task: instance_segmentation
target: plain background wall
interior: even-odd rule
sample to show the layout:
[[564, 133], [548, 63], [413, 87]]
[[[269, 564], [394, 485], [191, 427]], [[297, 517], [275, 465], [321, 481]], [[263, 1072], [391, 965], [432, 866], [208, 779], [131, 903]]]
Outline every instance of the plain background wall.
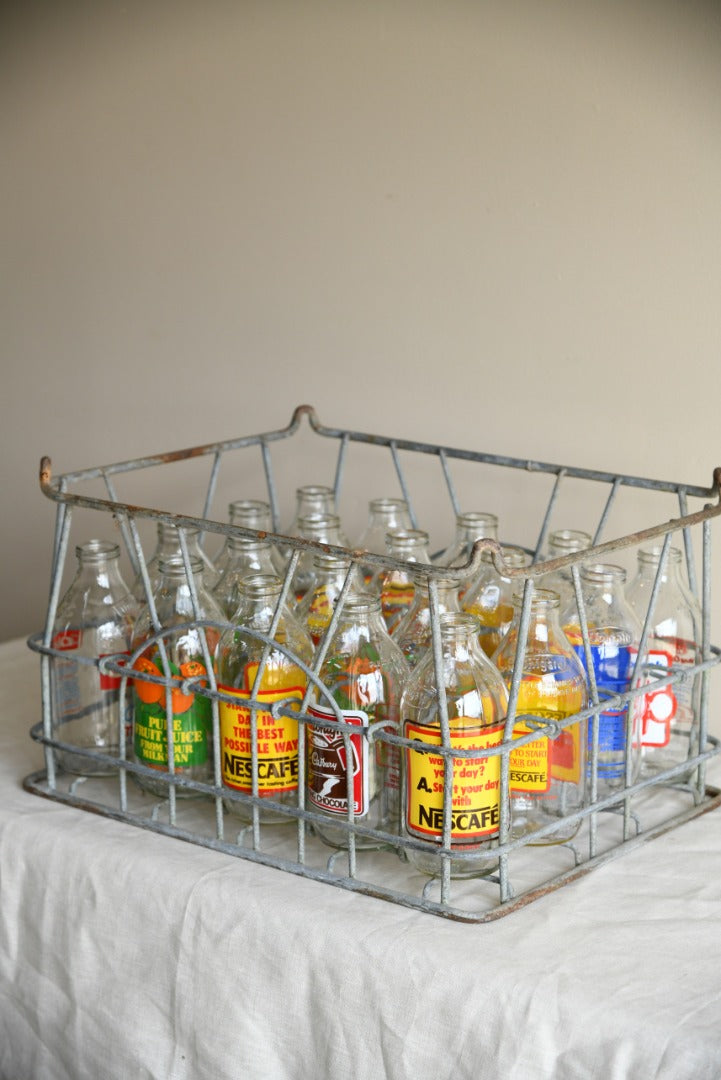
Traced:
[[[36, 3], [4, 5], [0, 30], [0, 119], [2, 139], [2, 535], [0, 639], [39, 629], [46, 602], [53, 509], [36, 488], [38, 457], [49, 452], [59, 472], [285, 425], [297, 403], [311, 402], [327, 424], [705, 485], [721, 458], [717, 426], [721, 327], [721, 5], [678, 2], [376, 2]], [[650, 523], [641, 499], [614, 524], [614, 535]], [[356, 536], [366, 513], [360, 497], [340, 508]], [[525, 496], [507, 500], [497, 493], [517, 529]], [[314, 479], [293, 460], [284, 486]], [[453, 525], [440, 511], [431, 523], [441, 543]], [[257, 495], [245, 473], [229, 495]], [[165, 486], [156, 501], [176, 499], [178, 491]]]

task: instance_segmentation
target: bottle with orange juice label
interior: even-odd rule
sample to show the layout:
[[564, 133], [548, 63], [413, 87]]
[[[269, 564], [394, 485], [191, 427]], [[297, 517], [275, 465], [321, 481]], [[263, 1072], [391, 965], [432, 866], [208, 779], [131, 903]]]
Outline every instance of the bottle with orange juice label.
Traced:
[[[210, 699], [194, 690], [187, 680], [196, 680], [199, 687], [207, 685], [207, 671], [200, 627], [192, 625], [196, 618], [182, 555], [169, 555], [159, 561], [160, 582], [153, 597], [167, 660], [167, 671], [147, 606], [140, 612], [133, 636], [134, 651], [148, 639], [148, 644], [134, 661], [134, 756], [136, 761], [158, 771], [158, 778], [137, 774], [140, 785], [157, 795], [166, 796], [169, 788], [161, 773], [169, 771], [172, 744], [173, 773], [193, 780], [208, 781], [211, 777], [212, 749], [212, 711]], [[223, 616], [203, 582], [203, 563], [198, 558], [190, 558], [190, 566], [198, 604], [198, 617], [216, 624], [223, 621]], [[212, 624], [204, 629], [208, 651], [211, 657], [218, 639], [218, 628]], [[168, 688], [155, 680], [169, 676], [177, 686]], [[177, 785], [177, 795], [192, 795], [193, 791]]]
[[[263, 637], [270, 631], [283, 585], [277, 576], [262, 574], [245, 578], [239, 583], [240, 603], [234, 617], [235, 626], [222, 634], [216, 650], [217, 688], [232, 699], [219, 701], [222, 779], [228, 789], [248, 795], [256, 795], [283, 806], [296, 806], [298, 785], [298, 722], [293, 717], [273, 715], [272, 706], [282, 702], [301, 702], [308, 680], [299, 663], [309, 665], [313, 650], [310, 638], [284, 604], [270, 649], [258, 681], [259, 668], [266, 646]], [[269, 805], [258, 812], [261, 823], [292, 823], [294, 818]], [[227, 809], [247, 822], [252, 820], [252, 805], [228, 799]]]

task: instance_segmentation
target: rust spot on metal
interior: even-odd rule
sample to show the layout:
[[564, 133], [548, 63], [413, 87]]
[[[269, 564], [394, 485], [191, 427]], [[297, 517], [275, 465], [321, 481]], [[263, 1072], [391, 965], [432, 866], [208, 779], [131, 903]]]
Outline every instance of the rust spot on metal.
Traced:
[[39, 480], [41, 488], [49, 486], [52, 478], [52, 464], [50, 456], [43, 456], [40, 461]]

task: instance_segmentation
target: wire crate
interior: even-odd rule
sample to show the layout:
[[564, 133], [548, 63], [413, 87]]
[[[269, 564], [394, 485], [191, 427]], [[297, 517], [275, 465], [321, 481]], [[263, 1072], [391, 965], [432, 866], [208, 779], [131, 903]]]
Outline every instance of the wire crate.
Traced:
[[[325, 427], [309, 406], [300, 406], [284, 429], [52, 477], [50, 459], [41, 462], [40, 482], [43, 493], [57, 504], [49, 601], [45, 628], [27, 642], [41, 657], [43, 718], [30, 733], [44, 747], [45, 769], [25, 778], [26, 790], [73, 806], [278, 869], [459, 921], [486, 922], [507, 914], [655, 836], [719, 805], [721, 794], [705, 784], [706, 763], [719, 752], [719, 741], [708, 733], [710, 674], [721, 658], [721, 651], [711, 644], [711, 526], [721, 511], [721, 470], [716, 468], [710, 488], [558, 465]], [[308, 681], [301, 705], [285, 700], [272, 705], [273, 717], [297, 719], [299, 783], [296, 803], [285, 807], [258, 793], [258, 753], [253, 749], [252, 794], [231, 790], [222, 783], [219, 702], [232, 700], [217, 685], [206, 640], [207, 686], [188, 678], [179, 685], [182, 693], [202, 694], [211, 700], [213, 722], [213, 778], [205, 784], [175, 772], [171, 734], [165, 798], [151, 796], [132, 781], [151, 770], [128, 755], [125, 739], [125, 704], [120, 708], [118, 755], [70, 747], [52, 727], [51, 666], [61, 654], [51, 641], [74, 519], [82, 510], [114, 519], [132, 569], [151, 591], [140, 525], [161, 522], [176, 526], [195, 613], [192, 625], [203, 627], [191, 575], [187, 532], [198, 529], [205, 538], [260, 537], [290, 554], [274, 622], [267, 636], [256, 634], [264, 643], [261, 674], [300, 554], [313, 549], [385, 570], [405, 569], [408, 565], [388, 556], [314, 542], [282, 534], [275, 455], [302, 431], [314, 439], [333, 471], [336, 501], [341, 498], [352, 454], [365, 447], [385, 456], [414, 524], [418, 519], [411, 475], [421, 458], [436, 469], [453, 514], [461, 513], [455, 469], [472, 470], [473, 491], [491, 491], [490, 470], [499, 489], [521, 474], [543, 488], [531, 541], [524, 544], [535, 560], [526, 568], [505, 566], [501, 546], [493, 540], [478, 540], [466, 565], [451, 568], [413, 563], [413, 572], [428, 582], [434, 655], [438, 671], [441, 653], [437, 581], [442, 575], [467, 585], [480, 570], [483, 551], [490, 549], [497, 568], [523, 586], [521, 628], [502, 742], [488, 750], [462, 751], [451, 746], [445, 694], [438, 695], [442, 745], [433, 748], [445, 761], [440, 854], [441, 874], [431, 880], [409, 865], [407, 852], [424, 844], [403, 833], [374, 831], [355, 817], [351, 798], [342, 827], [348, 847], [331, 850], [314, 834], [314, 823], [323, 820], [306, 802], [304, 783], [307, 726], [319, 722], [306, 711], [315, 692], [333, 712], [350, 762], [350, 737], [359, 730], [346, 724], [318, 673], [352, 584], [350, 571], [311, 665], [292, 657]], [[586, 656], [591, 656], [578, 572], [583, 561], [603, 562], [652, 541], [662, 545], [661, 561], [649, 607], [653, 607], [664, 560], [674, 532], [682, 535], [689, 583], [701, 603], [702, 625], [699, 661], [691, 667], [655, 675], [654, 689], [693, 679], [700, 680], [699, 741], [688, 760], [653, 777], [631, 782], [631, 738], [626, 739], [625, 787], [599, 798], [597, 782], [598, 717], [603, 708], [631, 706], [644, 690], [636, 679], [625, 693], [601, 700], [591, 679], [589, 707], [561, 724], [540, 720], [524, 740], [555, 739], [563, 727], [582, 722], [592, 731], [587, 802], [567, 818], [580, 824], [574, 841], [553, 845], [553, 826], [546, 826], [548, 845], [529, 844], [529, 837], [513, 837], [509, 804], [509, 756], [519, 746], [517, 706], [525, 639], [534, 591], [546, 574], [569, 569], [574, 583]], [[453, 761], [500, 758], [500, 820], [498, 838], [488, 856], [491, 869], [486, 876], [459, 880], [451, 878], [450, 859], [459, 853], [451, 846]], [[275, 531], [261, 534], [216, 520], [214, 512], [222, 469], [238, 472], [238, 456], [258, 453]], [[197, 515], [168, 512], [117, 497], [119, 481], [130, 485], [150, 471], [192, 462], [205, 468], [202, 511]], [[555, 559], [540, 558], [565, 484], [603, 492], [591, 548]], [[645, 493], [659, 519], [664, 500], [672, 499], [678, 515], [606, 542], [601, 538], [622, 492]], [[58, 750], [95, 758], [116, 770], [111, 778], [72, 777], [58, 768]], [[362, 737], [403, 757], [414, 744], [384, 721], [365, 729]], [[113, 656], [90, 662], [121, 679], [121, 701], [125, 702], [130, 668], [148, 640], [129, 657]], [[288, 820], [287, 828], [261, 823], [260, 808], [272, 807]], [[251, 822], [242, 827], [227, 808], [234, 802], [244, 803]], [[263, 707], [253, 691], [249, 701], [253, 743], [256, 710]], [[642, 658], [652, 622], [649, 609], [638, 650]], [[360, 837], [378, 842], [378, 850], [360, 850]], [[166, 664], [160, 685], [177, 687]], [[197, 797], [178, 799], [179, 788]], [[101, 483], [102, 497], [87, 491]], [[691, 512], [689, 499], [702, 505]]]

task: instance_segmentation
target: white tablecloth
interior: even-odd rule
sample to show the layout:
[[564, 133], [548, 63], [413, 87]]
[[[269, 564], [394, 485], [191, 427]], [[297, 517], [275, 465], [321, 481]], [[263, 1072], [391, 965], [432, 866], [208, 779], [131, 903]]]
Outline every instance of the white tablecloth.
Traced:
[[[20, 787], [23, 776], [43, 766], [42, 752], [26, 733], [39, 716], [39, 660], [19, 641], [0, 646], [4, 715], [0, 733], [0, 1076], [5, 1080], [151, 1077], [178, 1080], [293, 1077], [532, 1080], [537, 1077], [718, 1080], [721, 1075], [721, 815], [715, 810], [493, 924], [456, 924], [142, 831], [27, 794]], [[709, 780], [721, 781], [721, 762], [713, 762]]]

